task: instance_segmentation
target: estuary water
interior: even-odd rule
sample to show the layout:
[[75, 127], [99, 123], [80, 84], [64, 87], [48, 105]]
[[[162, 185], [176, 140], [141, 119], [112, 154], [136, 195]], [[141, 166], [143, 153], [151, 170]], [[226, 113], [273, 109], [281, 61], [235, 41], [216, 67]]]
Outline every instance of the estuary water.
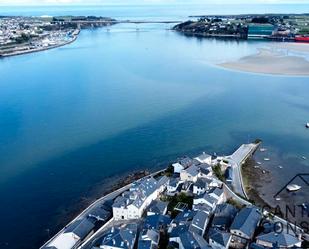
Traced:
[[[8, 58], [0, 59], [0, 194], [1, 198], [0, 249], [35, 249], [60, 229], [90, 201], [100, 196], [102, 187], [109, 184], [112, 179], [140, 169], [155, 170], [166, 165], [178, 157], [185, 155], [194, 155], [202, 151], [229, 154], [241, 144], [259, 138], [276, 152], [276, 158], [285, 166], [280, 173], [276, 183], [278, 187], [298, 172], [308, 172], [308, 161], [298, 159], [302, 156], [309, 158], [309, 132], [303, 126], [309, 119], [309, 78], [262, 75], [231, 71], [220, 68], [216, 64], [254, 53], [266, 43], [255, 41], [228, 41], [187, 37], [169, 30], [170, 24], [122, 24], [104, 28], [82, 31], [76, 42], [67, 46], [43, 52]], [[156, 15], [158, 19], [166, 19], [168, 12], [163, 6], [161, 15], [146, 8], [142, 11], [126, 12], [126, 6], [119, 15], [107, 13], [119, 13], [119, 9], [103, 10], [78, 8], [74, 10], [54, 8], [1, 8], [2, 14], [48, 15], [73, 13], [77, 15], [85, 13], [127, 18]], [[199, 13], [201, 9], [176, 12], [171, 19]], [[294, 5], [288, 12], [307, 11], [308, 7]], [[288, 10], [286, 6], [280, 6], [275, 10]]]

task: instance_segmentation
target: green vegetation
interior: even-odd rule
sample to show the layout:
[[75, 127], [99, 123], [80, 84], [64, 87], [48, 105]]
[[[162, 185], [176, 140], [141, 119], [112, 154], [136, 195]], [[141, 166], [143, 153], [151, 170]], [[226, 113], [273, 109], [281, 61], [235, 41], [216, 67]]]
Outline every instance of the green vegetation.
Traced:
[[193, 197], [191, 196], [189, 196], [184, 193], [180, 193], [180, 194], [173, 196], [165, 196], [161, 197], [161, 200], [167, 202], [169, 202], [168, 207], [168, 211], [172, 212], [171, 213], [172, 218], [174, 218], [178, 213], [179, 212], [174, 210], [174, 209], [179, 202], [183, 203], [188, 204], [188, 208], [191, 209], [192, 209], [193, 203]]
[[242, 205], [233, 199], [231, 198], [227, 200], [227, 203], [232, 205], [237, 208], [240, 209], [244, 207], [244, 205]]
[[217, 165], [213, 167], [213, 171], [217, 178], [222, 181], [225, 181], [225, 177], [223, 172], [222, 172], [220, 164], [217, 164]]
[[164, 174], [169, 177], [171, 177], [173, 175], [174, 171], [174, 169], [172, 165], [169, 165], [167, 169], [165, 170]]

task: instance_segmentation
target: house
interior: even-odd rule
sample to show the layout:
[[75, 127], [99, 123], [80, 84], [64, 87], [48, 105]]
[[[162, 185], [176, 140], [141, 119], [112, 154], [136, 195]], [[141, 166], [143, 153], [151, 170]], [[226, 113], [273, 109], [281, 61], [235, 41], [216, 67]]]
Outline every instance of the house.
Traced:
[[173, 164], [172, 165], [174, 169], [174, 173], [180, 173], [182, 169], [183, 170], [187, 168], [192, 165], [193, 165], [193, 161], [192, 159], [188, 157], [185, 157], [181, 159], [177, 162]]
[[209, 206], [205, 204], [196, 204], [198, 205], [194, 205], [193, 210], [196, 211], [201, 211], [206, 212], [209, 216], [213, 211], [213, 209]]
[[133, 249], [136, 241], [137, 233], [137, 225], [135, 224], [126, 224], [128, 225], [123, 225], [119, 227], [114, 226], [107, 230], [104, 234], [100, 239], [100, 244], [99, 248], [106, 249]]
[[205, 195], [198, 196], [193, 199], [193, 204], [195, 209], [195, 205], [201, 204], [205, 204], [209, 206], [212, 210], [214, 210], [217, 204], [217, 200], [213, 197], [211, 196], [207, 193], [203, 194]]
[[259, 245], [266, 247], [273, 248], [301, 248], [302, 241], [300, 240], [296, 237], [290, 234], [282, 232], [280, 233], [271, 232], [271, 233], [259, 235], [256, 239], [256, 244]]
[[174, 173], [180, 173], [183, 169], [184, 171], [185, 167], [181, 165], [181, 164], [177, 162], [177, 163], [172, 164], [172, 166], [174, 169]]
[[193, 194], [198, 195], [204, 194], [209, 188], [208, 182], [207, 180], [202, 178], [198, 178], [196, 182], [194, 183], [193, 188]]
[[151, 215], [146, 217], [144, 223], [144, 228], [151, 229], [161, 230], [162, 229], [166, 229], [171, 222], [171, 218], [167, 215]]
[[160, 232], [154, 229], [143, 229], [140, 234], [138, 242], [138, 249], [153, 249], [158, 247], [160, 236]]
[[181, 189], [181, 183], [179, 178], [171, 178], [167, 186], [167, 192], [169, 195], [173, 195], [180, 191]]
[[163, 176], [158, 180], [158, 184], [159, 192], [161, 193], [165, 191], [169, 183], [169, 178], [167, 176]]
[[92, 234], [94, 229], [96, 220], [92, 218], [83, 218], [85, 219], [80, 219], [75, 221], [66, 228], [64, 232], [59, 235], [53, 240], [50, 242], [46, 248], [63, 249], [70, 249], [75, 247], [77, 243], [84, 239], [88, 236]]
[[228, 249], [232, 238], [231, 234], [223, 231], [212, 229], [211, 229], [208, 234], [209, 242], [210, 246], [217, 249]]
[[195, 159], [201, 163], [205, 163], [211, 165], [212, 161], [212, 157], [204, 152], [202, 154], [195, 158]]
[[206, 178], [207, 177], [211, 177], [213, 174], [212, 167], [210, 165], [203, 163], [204, 164], [200, 164], [198, 165], [199, 169], [199, 172], [198, 177]]
[[218, 204], [220, 204], [224, 202], [225, 201], [225, 197], [223, 189], [216, 187], [214, 188], [212, 188], [208, 193], [210, 196], [216, 199]]
[[185, 169], [180, 172], [180, 177], [181, 181], [187, 181], [196, 182], [196, 181], [198, 177], [199, 171], [199, 167], [195, 165], [190, 166], [189, 168]]
[[115, 220], [122, 220], [137, 219], [141, 218], [145, 209], [149, 206], [151, 202], [157, 198], [160, 191], [160, 187], [157, 181], [152, 177], [140, 180], [132, 184], [130, 190], [124, 193], [120, 196], [116, 198], [112, 207], [113, 211], [113, 216]]
[[211, 249], [211, 248], [204, 238], [201, 236], [187, 231], [187, 232], [181, 234], [180, 237], [179, 245], [179, 249]]
[[165, 215], [167, 211], [168, 202], [167, 204], [167, 202], [163, 202], [159, 200], [154, 200], [150, 205], [147, 211], [147, 216], [156, 215], [161, 215], [159, 214]]
[[219, 230], [227, 231], [230, 227], [237, 213], [237, 209], [232, 205], [227, 203], [225, 203], [217, 205], [215, 210], [214, 215], [211, 226], [216, 229], [221, 229]]
[[247, 244], [253, 237], [256, 229], [261, 219], [261, 214], [257, 208], [255, 207], [248, 207], [241, 209], [241, 210], [236, 216], [230, 228], [230, 231], [232, 235], [232, 241], [233, 247], [240, 248], [244, 248]]
[[199, 235], [202, 236], [204, 235], [207, 225], [209, 221], [209, 216], [206, 212], [202, 211], [197, 211], [195, 215], [189, 228], [189, 232], [190, 230], [191, 232]]

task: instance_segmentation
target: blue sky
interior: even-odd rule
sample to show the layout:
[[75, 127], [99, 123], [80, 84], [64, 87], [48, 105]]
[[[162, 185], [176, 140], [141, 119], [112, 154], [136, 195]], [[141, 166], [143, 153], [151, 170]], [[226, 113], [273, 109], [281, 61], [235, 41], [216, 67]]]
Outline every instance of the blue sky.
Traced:
[[181, 3], [181, 4], [185, 3], [187, 4], [192, 3], [215, 4], [242, 4], [242, 3], [246, 4], [250, 3], [251, 4], [259, 4], [259, 3], [263, 4], [267, 3], [272, 4], [278, 4], [287, 3], [291, 4], [300, 3], [305, 3], [309, 4], [309, 0], [249, 0], [251, 1], [245, 0], [188, 0], [86, 0], [88, 1], [82, 0], [0, 0], [0, 5], [35, 5], [56, 4], [60, 4], [58, 5], [65, 4], [65, 5], [72, 4], [129, 4], [153, 4], [158, 3], [162, 4], [173, 3]]

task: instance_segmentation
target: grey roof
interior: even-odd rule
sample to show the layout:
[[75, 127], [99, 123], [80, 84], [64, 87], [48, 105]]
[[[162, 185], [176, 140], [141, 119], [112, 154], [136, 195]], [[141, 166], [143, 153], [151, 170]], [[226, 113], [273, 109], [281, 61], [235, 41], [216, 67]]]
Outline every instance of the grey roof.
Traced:
[[236, 216], [232, 224], [230, 229], [233, 230], [239, 230], [243, 233], [247, 235], [248, 237], [252, 237], [259, 222], [261, 218], [261, 215], [257, 209], [258, 208], [252, 207], [248, 207], [241, 209], [241, 210]]
[[207, 159], [207, 158], [211, 157], [211, 156], [205, 153], [203, 153], [201, 154], [195, 158], [198, 158], [199, 160], [203, 160], [202, 161]]
[[169, 186], [176, 187], [179, 183], [179, 179], [177, 178], [171, 178], [171, 180], [169, 182]]
[[236, 209], [233, 205], [226, 203], [221, 204], [217, 205], [215, 210], [214, 215], [216, 217], [232, 217], [232, 219], [236, 216], [237, 212], [237, 207]]
[[169, 234], [169, 238], [176, 238], [180, 236], [182, 234], [188, 231], [189, 227], [189, 225], [187, 224], [185, 225], [181, 225], [173, 226]]
[[211, 171], [207, 168], [201, 167], [199, 168], [199, 172], [205, 175], [208, 175], [210, 172]]
[[194, 217], [192, 221], [192, 225], [193, 225], [201, 229], [205, 229], [203, 228], [205, 227], [208, 220], [208, 214], [202, 211], [197, 211], [197, 212]]
[[150, 215], [152, 216], [147, 216], [144, 222], [144, 228], [150, 228], [159, 230], [161, 226], [162, 227], [165, 227], [171, 223], [171, 220], [169, 216], [167, 215]]
[[158, 181], [158, 186], [160, 186], [168, 184], [169, 180], [170, 179], [166, 176], [162, 176]]
[[198, 210], [203, 211], [207, 213], [211, 213], [212, 212], [212, 208], [209, 206], [205, 204], [196, 204], [198, 205], [194, 205], [194, 210]]
[[187, 224], [192, 221], [196, 213], [196, 211], [188, 210], [185, 211], [180, 213], [179, 213], [172, 222], [173, 223], [178, 224], [176, 225], [183, 224]]
[[284, 233], [278, 233], [272, 232], [270, 233], [261, 235], [257, 237], [257, 240], [265, 241], [266, 242], [271, 243], [275, 246], [284, 247], [290, 247], [302, 241], [299, 240], [299, 239], [294, 236], [290, 234]]
[[231, 234], [226, 232], [218, 231], [214, 229], [211, 229], [208, 234], [209, 238], [210, 239], [221, 245], [225, 247], [227, 247], [230, 240]]
[[192, 176], [197, 176], [199, 172], [199, 168], [195, 165], [190, 166], [187, 170], [186, 168], [186, 172]]
[[136, 224], [129, 224], [124, 226], [118, 227], [113, 227], [108, 230], [103, 236], [101, 239], [101, 245], [105, 245], [115, 247], [128, 249], [132, 249], [136, 240], [137, 226]]
[[158, 183], [153, 177], [149, 177], [145, 179], [142, 179], [133, 183], [130, 189], [130, 191], [126, 191], [122, 196], [117, 197], [115, 201], [114, 202], [113, 207], [125, 207], [132, 204], [138, 208], [140, 208], [143, 204], [146, 198], [156, 191], [159, 188]]
[[213, 205], [213, 204], [217, 203], [217, 200], [213, 197], [211, 196], [207, 193], [206, 193], [201, 197], [198, 198], [203, 198], [204, 199], [209, 203]]
[[215, 187], [216, 188], [212, 188], [209, 192], [209, 194], [213, 194], [219, 197], [224, 193], [223, 189]]
[[186, 168], [187, 167], [191, 166], [193, 164], [193, 160], [192, 159], [188, 157], [185, 157], [180, 160], [179, 161], [180, 164]]
[[148, 209], [148, 211], [156, 214], [164, 214], [164, 212], [166, 209], [168, 205], [168, 203], [167, 202], [163, 202], [159, 200], [154, 200], [150, 205]]
[[203, 189], [207, 188], [208, 184], [209, 183], [205, 180], [207, 179], [199, 178], [194, 184], [194, 186], [199, 187], [197, 188]]
[[181, 233], [180, 238], [181, 242], [184, 248], [189, 249], [209, 249], [211, 248], [204, 238], [194, 233], [188, 232], [186, 232], [182, 234]]
[[82, 239], [86, 237], [91, 231], [95, 226], [94, 224], [95, 222], [96, 221], [90, 218], [85, 218], [83, 219], [74, 221], [74, 222], [65, 229], [65, 233], [69, 233], [71, 232], [78, 236], [78, 237]]
[[139, 240], [138, 243], [138, 249], [152, 249], [152, 241], [150, 240]]
[[[158, 244], [160, 238], [159, 231], [152, 229], [143, 229], [140, 235], [138, 243], [140, 249], [140, 243], [143, 247], [144, 246], [143, 243], [144, 245], [143, 241], [150, 241], [154, 243], [154, 244]], [[150, 248], [152, 247], [147, 247]]]

